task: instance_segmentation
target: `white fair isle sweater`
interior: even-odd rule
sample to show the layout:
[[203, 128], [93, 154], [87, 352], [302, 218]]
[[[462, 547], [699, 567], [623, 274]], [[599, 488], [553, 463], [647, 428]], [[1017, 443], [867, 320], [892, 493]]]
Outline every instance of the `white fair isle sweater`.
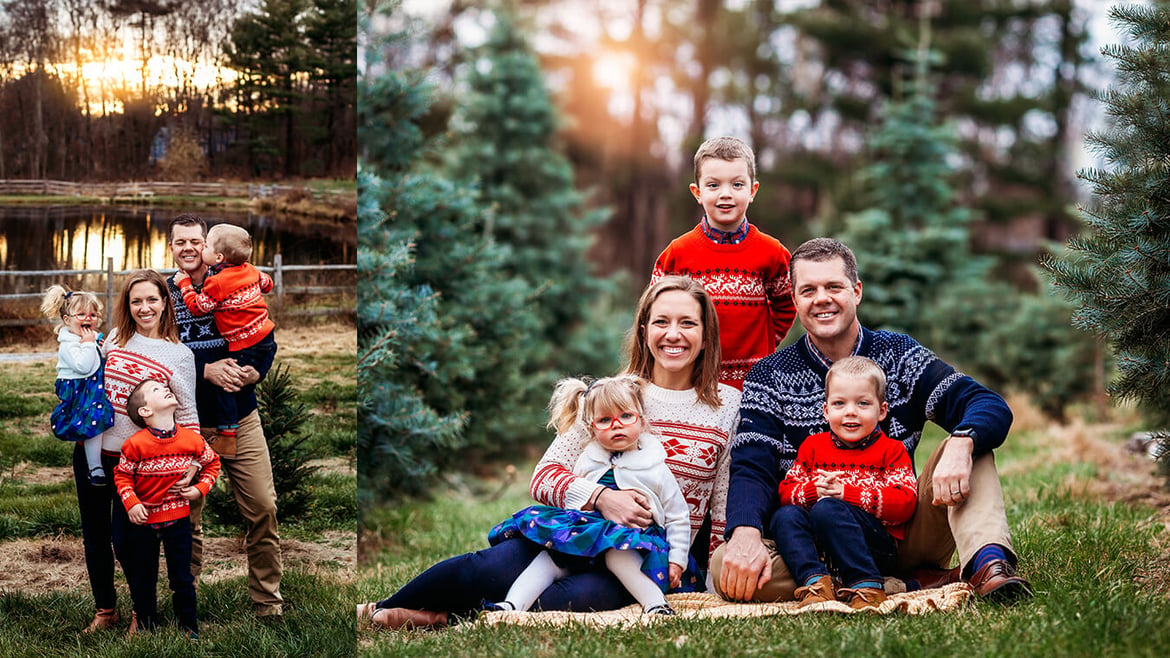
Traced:
[[122, 445], [129, 437], [141, 429], [130, 420], [126, 412], [127, 398], [137, 384], [147, 379], [153, 379], [167, 384], [179, 403], [174, 416], [176, 424], [199, 432], [199, 424], [195, 404], [196, 369], [192, 351], [181, 343], [175, 343], [162, 339], [148, 338], [136, 333], [121, 347], [116, 343], [116, 328], [103, 343], [103, 351], [106, 357], [104, 377], [107, 396], [115, 411], [114, 425], [102, 434], [102, 451], [110, 453], [120, 453]]
[[[729, 447], [737, 426], [740, 391], [731, 386], [719, 384], [719, 393], [722, 406], [714, 408], [700, 402], [694, 389], [679, 391], [666, 389], [650, 384], [644, 390], [645, 413], [653, 432], [658, 436], [666, 453], [666, 464], [674, 475], [689, 508], [692, 542], [710, 508], [712, 523], [709, 551], [722, 544], [726, 521], [726, 506], [729, 476]], [[574, 476], [572, 469], [591, 440], [587, 427], [578, 422], [567, 432], [556, 437], [536, 466], [530, 487], [533, 498], [539, 503], [566, 509], [582, 509], [598, 485], [585, 478]]]

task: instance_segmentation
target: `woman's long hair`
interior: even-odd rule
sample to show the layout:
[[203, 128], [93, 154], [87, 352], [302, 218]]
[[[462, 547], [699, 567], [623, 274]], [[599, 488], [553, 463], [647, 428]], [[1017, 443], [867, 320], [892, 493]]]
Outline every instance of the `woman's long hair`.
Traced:
[[628, 361], [624, 372], [635, 375], [652, 382], [654, 359], [646, 342], [646, 329], [652, 305], [662, 293], [673, 291], [682, 291], [691, 295], [700, 305], [703, 331], [702, 348], [694, 363], [692, 373], [692, 384], [700, 401], [716, 408], [721, 405], [718, 389], [721, 359], [718, 320], [712, 301], [702, 285], [689, 277], [672, 275], [663, 277], [646, 288], [639, 301], [633, 325], [627, 334], [626, 340]]
[[163, 301], [163, 307], [159, 322], [160, 334], [162, 338], [171, 342], [179, 342], [177, 322], [166, 279], [155, 270], [139, 270], [132, 273], [124, 286], [115, 306], [114, 323], [116, 334], [116, 341], [119, 347], [124, 347], [129, 339], [136, 333], [136, 327], [129, 304], [130, 291], [135, 284], [148, 281], [156, 286]]

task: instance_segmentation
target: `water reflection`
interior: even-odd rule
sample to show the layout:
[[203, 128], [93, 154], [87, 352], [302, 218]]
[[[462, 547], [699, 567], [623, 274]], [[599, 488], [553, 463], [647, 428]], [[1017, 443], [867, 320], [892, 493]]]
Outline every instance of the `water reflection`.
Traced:
[[[183, 210], [170, 208], [91, 206], [0, 206], [0, 269], [11, 271], [105, 269], [107, 258], [112, 258], [115, 270], [174, 267], [165, 236], [168, 221]], [[356, 262], [356, 226], [220, 210], [201, 210], [199, 214], [211, 225], [227, 222], [244, 227], [251, 233], [253, 241], [253, 264], [269, 267], [278, 252], [286, 265], [329, 264], [352, 264]]]

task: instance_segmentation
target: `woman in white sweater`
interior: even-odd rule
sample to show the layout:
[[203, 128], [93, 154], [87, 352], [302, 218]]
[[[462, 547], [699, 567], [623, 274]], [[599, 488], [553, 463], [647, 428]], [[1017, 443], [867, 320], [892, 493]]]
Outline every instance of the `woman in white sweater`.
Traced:
[[[727, 497], [729, 446], [738, 422], [739, 390], [718, 383], [720, 356], [717, 320], [712, 302], [701, 285], [686, 277], [666, 276], [644, 290], [629, 335], [626, 372], [648, 381], [642, 392], [645, 404], [645, 419], [653, 433], [660, 438], [670, 468], [688, 505], [692, 559], [682, 579], [682, 590], [705, 590], [708, 586], [706, 574], [699, 566], [722, 541]], [[358, 615], [386, 628], [445, 626], [450, 618], [469, 618], [482, 609], [483, 601], [502, 601], [510, 586], [541, 550], [530, 541], [517, 537], [476, 552], [450, 558], [431, 567], [385, 600], [358, 605]], [[575, 423], [568, 431], [559, 433], [537, 465], [530, 485], [534, 500], [545, 505], [598, 513], [617, 524], [647, 529], [652, 521], [651, 505], [645, 494], [633, 489], [605, 490], [595, 481], [573, 474], [574, 466], [592, 439], [584, 423]], [[537, 598], [534, 609], [587, 611], [615, 609], [633, 603], [633, 598], [614, 575], [602, 569], [573, 574], [554, 583]], [[693, 545], [708, 511], [711, 519], [710, 540], [701, 546]]]
[[[196, 372], [193, 354], [178, 338], [175, 316], [165, 279], [154, 270], [142, 270], [131, 273], [118, 299], [113, 316], [114, 327], [101, 346], [105, 357], [105, 385], [108, 398], [115, 410], [114, 424], [102, 434], [102, 459], [106, 472], [112, 473], [119, 459], [122, 444], [138, 429], [126, 414], [126, 399], [133, 388], [142, 381], [152, 379], [165, 383], [179, 401], [175, 423], [199, 431], [199, 425], [195, 407]], [[87, 569], [97, 611], [86, 632], [113, 626], [118, 620], [114, 582], [114, 554], [121, 555], [121, 542], [129, 522], [125, 509], [115, 498], [113, 487], [95, 487], [79, 476], [77, 488]]]

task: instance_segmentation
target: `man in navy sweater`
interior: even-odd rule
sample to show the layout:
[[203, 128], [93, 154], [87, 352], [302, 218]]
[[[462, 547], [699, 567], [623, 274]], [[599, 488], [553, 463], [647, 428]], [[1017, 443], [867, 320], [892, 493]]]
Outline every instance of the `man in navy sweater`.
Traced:
[[[728, 600], [792, 600], [796, 584], [765, 531], [778, 507], [778, 485], [792, 465], [801, 442], [808, 436], [829, 430], [822, 412], [825, 374], [833, 361], [852, 355], [866, 356], [881, 365], [887, 377], [888, 416], [882, 425], [887, 435], [901, 441], [912, 458], [927, 419], [951, 433], [930, 457], [919, 476], [918, 507], [898, 550], [898, 563], [909, 584], [932, 588], [965, 577], [979, 595], [1006, 602], [1031, 595], [1029, 583], [1017, 575], [1003, 498], [992, 450], [1002, 445], [1012, 422], [1012, 413], [1002, 397], [950, 366], [907, 335], [863, 329], [855, 313], [863, 295], [855, 258], [848, 246], [827, 237], [804, 242], [791, 256], [790, 272], [797, 317], [808, 333], [800, 341], [756, 363], [744, 383], [739, 431], [732, 445], [726, 531], [727, 541], [712, 557], [712, 578], [719, 594]], [[961, 567], [946, 570], [956, 549]]]

